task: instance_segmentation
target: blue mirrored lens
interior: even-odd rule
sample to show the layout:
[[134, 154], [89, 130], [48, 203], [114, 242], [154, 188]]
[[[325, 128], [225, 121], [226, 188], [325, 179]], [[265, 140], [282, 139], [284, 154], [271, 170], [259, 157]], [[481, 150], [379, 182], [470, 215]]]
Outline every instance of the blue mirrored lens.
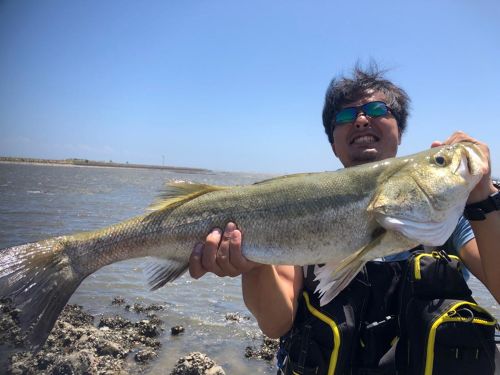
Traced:
[[378, 101], [367, 103], [361, 107], [362, 111], [367, 115], [371, 117], [376, 117], [386, 115], [388, 112], [388, 108], [386, 104], [382, 102]]
[[335, 123], [338, 124], [353, 122], [356, 118], [358, 113], [357, 108], [353, 107], [351, 107], [343, 109], [336, 114], [335, 119]]
[[389, 109], [385, 103], [380, 101], [373, 101], [358, 107], [351, 107], [345, 108], [341, 110], [336, 114], [335, 119], [335, 124], [343, 124], [353, 122], [355, 121], [357, 117], [359, 112], [361, 112], [370, 117], [377, 117], [387, 115]]

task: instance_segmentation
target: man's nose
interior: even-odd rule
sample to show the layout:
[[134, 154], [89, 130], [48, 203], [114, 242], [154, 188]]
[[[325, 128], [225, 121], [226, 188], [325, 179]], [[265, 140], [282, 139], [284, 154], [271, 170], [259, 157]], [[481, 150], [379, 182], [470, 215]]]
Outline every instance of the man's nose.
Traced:
[[356, 119], [354, 123], [357, 128], [362, 128], [368, 126], [370, 123], [368, 118], [362, 111], [358, 112]]

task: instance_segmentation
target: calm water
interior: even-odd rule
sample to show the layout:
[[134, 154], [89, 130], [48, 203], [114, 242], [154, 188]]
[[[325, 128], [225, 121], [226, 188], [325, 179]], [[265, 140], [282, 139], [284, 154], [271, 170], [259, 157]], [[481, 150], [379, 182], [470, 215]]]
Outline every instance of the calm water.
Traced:
[[[209, 174], [184, 174], [159, 170], [52, 166], [44, 165], [0, 164], [0, 248], [33, 241], [52, 236], [100, 228], [139, 214], [153, 201], [166, 181], [185, 180], [222, 185], [246, 184], [268, 177], [264, 175], [224, 173], [220, 172]], [[226, 370], [227, 374], [242, 374], [246, 373], [275, 374], [274, 364], [257, 360], [247, 360], [244, 356], [245, 347], [250, 345], [259, 346], [261, 341], [260, 332], [253, 318], [238, 323], [226, 320], [225, 313], [239, 313], [244, 316], [251, 316], [242, 302], [240, 279], [220, 278], [208, 275], [199, 280], [191, 280], [188, 274], [155, 292], [149, 292], [144, 271], [147, 261], [139, 259], [114, 264], [104, 268], [87, 278], [72, 297], [69, 303], [78, 303], [91, 313], [99, 316], [123, 313], [124, 309], [111, 305], [112, 297], [121, 295], [130, 303], [159, 303], [167, 307], [157, 313], [165, 322], [166, 333], [160, 338], [163, 344], [160, 356], [151, 366], [150, 374], [161, 374], [170, 370], [179, 357], [193, 351], [205, 352]], [[479, 282], [473, 278], [470, 283], [476, 298], [499, 319], [500, 315], [499, 306]], [[171, 336], [168, 331], [170, 327], [181, 324], [186, 328], [185, 334], [175, 337]], [[131, 320], [140, 318], [134, 313], [128, 313]]]

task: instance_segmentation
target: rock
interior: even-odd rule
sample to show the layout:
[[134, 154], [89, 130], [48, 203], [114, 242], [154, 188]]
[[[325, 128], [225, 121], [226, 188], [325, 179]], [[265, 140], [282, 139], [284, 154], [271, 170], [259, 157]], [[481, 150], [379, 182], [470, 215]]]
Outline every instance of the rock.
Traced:
[[108, 340], [104, 339], [100, 339], [96, 344], [96, 351], [98, 355], [103, 356], [109, 355], [114, 357], [123, 358], [127, 355], [127, 351], [125, 351], [121, 345], [115, 342]]
[[22, 347], [24, 341], [24, 337], [18, 325], [19, 323], [18, 319], [19, 309], [15, 309], [12, 304], [11, 300], [6, 298], [7, 299], [0, 299], [0, 343], [4, 344], [8, 344], [13, 347]]
[[134, 325], [138, 328], [139, 334], [140, 334], [147, 337], [154, 337], [158, 336], [161, 329], [158, 325], [152, 323], [148, 320], [143, 320], [138, 322]]
[[133, 326], [132, 322], [120, 316], [116, 315], [112, 317], [105, 317], [101, 318], [100, 323], [99, 321], [98, 327], [121, 328], [127, 328]]
[[155, 325], [159, 326], [163, 325], [163, 321], [155, 314], [150, 312], [147, 315], [148, 319], [149, 319], [151, 324], [155, 324]]
[[[103, 317], [99, 324], [100, 328], [96, 328], [93, 323], [94, 317], [82, 310], [81, 306], [73, 305], [67, 305], [60, 316], [41, 351], [37, 354], [19, 351], [11, 357], [11, 365], [6, 371], [0, 368], [0, 373], [4, 373], [24, 375], [47, 374], [112, 374], [142, 373], [145, 364], [156, 356], [156, 352], [161, 345], [160, 341], [144, 335], [158, 336], [162, 330], [158, 328], [162, 321], [156, 317], [155, 324], [145, 320], [134, 323], [119, 316]], [[11, 338], [6, 336], [16, 334], [13, 330], [2, 332], [1, 328], [11, 328], [11, 323], [16, 327], [15, 321], [12, 317], [11, 311], [2, 301], [0, 310], [8, 310], [0, 315], [0, 342], [5, 337], [16, 343], [17, 335]], [[130, 351], [137, 353], [133, 361], [125, 359]]]
[[225, 374], [224, 370], [219, 366], [217, 365], [205, 371], [205, 375], [225, 375]]
[[67, 305], [64, 310], [65, 318], [64, 320], [70, 323], [75, 327], [79, 327], [89, 325], [94, 323], [94, 317], [90, 314], [84, 311], [82, 306], [74, 304], [76, 305]]
[[164, 306], [157, 304], [150, 304], [150, 305], [146, 307], [146, 311], [159, 311], [164, 309]]
[[185, 330], [185, 328], [183, 326], [179, 325], [177, 326], [171, 327], [171, 335], [175, 335], [173, 336], [179, 335], [179, 334], [184, 332]]
[[274, 359], [277, 351], [279, 347], [279, 339], [272, 339], [264, 335], [260, 348], [256, 348], [251, 346], [246, 347], [245, 352], [245, 358], [263, 359], [269, 361], [275, 360]]
[[126, 304], [125, 309], [139, 313], [151, 311], [157, 311], [162, 310], [165, 308], [161, 305], [155, 304], [145, 305], [141, 303], [136, 303], [132, 306]]
[[142, 363], [146, 362], [151, 359], [156, 357], [157, 355], [158, 354], [154, 351], [149, 349], [144, 349], [146, 350], [141, 350], [135, 354], [134, 358], [136, 362]]
[[192, 352], [186, 356], [179, 359], [170, 374], [171, 375], [225, 375], [224, 370], [205, 354], [198, 352]]
[[112, 305], [117, 305], [121, 306], [121, 305], [125, 304], [125, 300], [124, 298], [120, 296], [115, 296], [117, 297], [114, 297], [112, 301]]
[[48, 353], [47, 355], [38, 357], [36, 359], [36, 364], [37, 362], [36, 368], [39, 370], [44, 370], [48, 368], [49, 366], [54, 364], [55, 360], [56, 359], [54, 354], [52, 353]]
[[229, 321], [230, 321], [240, 322], [244, 320], [248, 320], [251, 318], [248, 316], [243, 316], [239, 313], [237, 312], [235, 313], [228, 313], [225, 315], [225, 319]]
[[51, 373], [54, 375], [62, 375], [83, 374], [96, 373], [97, 371], [96, 364], [91, 353], [87, 351], [82, 351], [63, 357], [59, 358], [54, 364]]

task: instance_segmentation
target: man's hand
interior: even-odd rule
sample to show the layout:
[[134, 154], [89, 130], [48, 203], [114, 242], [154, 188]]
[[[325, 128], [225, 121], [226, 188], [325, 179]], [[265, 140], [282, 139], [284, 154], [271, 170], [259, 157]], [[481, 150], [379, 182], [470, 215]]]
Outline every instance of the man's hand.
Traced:
[[[498, 270], [500, 266], [500, 254], [498, 251], [498, 245], [500, 238], [498, 228], [500, 221], [500, 213], [498, 211], [487, 214], [485, 220], [469, 222], [476, 237], [466, 243], [458, 250], [458, 254], [466, 266], [477, 278], [481, 280], [498, 302], [500, 302], [500, 274]], [[434, 147], [446, 144], [451, 144], [463, 141], [468, 141], [473, 143], [482, 151], [484, 164], [483, 177], [471, 192], [467, 201], [467, 204], [478, 202], [484, 200], [491, 194], [497, 191], [491, 180], [491, 172], [490, 153], [487, 145], [473, 138], [462, 132], [455, 132], [444, 142], [434, 141], [431, 146]]]
[[484, 161], [483, 177], [471, 192], [467, 201], [467, 204], [478, 202], [486, 199], [491, 194], [497, 191], [492, 182], [491, 177], [491, 169], [490, 154], [488, 146], [484, 143], [473, 138], [462, 131], [459, 131], [454, 133], [447, 139], [443, 142], [437, 141], [432, 142], [431, 147], [437, 147], [443, 145], [450, 145], [455, 143], [467, 141], [475, 144], [481, 151], [483, 155]]
[[221, 277], [227, 276], [234, 277], [246, 272], [260, 265], [247, 259], [242, 255], [241, 251], [242, 233], [237, 229], [235, 224], [230, 222], [226, 226], [224, 232], [218, 228], [214, 228], [207, 236], [205, 242], [196, 244], [189, 260], [189, 270], [191, 277], [197, 279], [203, 276], [206, 272], [211, 272]]

